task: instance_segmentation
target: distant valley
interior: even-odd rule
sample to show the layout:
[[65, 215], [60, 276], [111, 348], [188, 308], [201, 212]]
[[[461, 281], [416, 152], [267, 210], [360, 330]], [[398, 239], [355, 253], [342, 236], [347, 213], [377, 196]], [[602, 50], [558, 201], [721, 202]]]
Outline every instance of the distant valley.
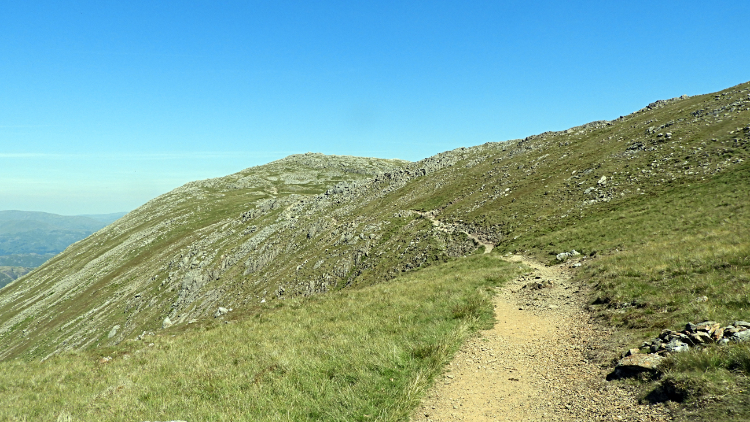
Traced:
[[66, 216], [42, 212], [9, 210], [0, 212], [0, 288], [35, 268], [62, 251], [71, 244], [77, 242], [125, 215], [127, 213], [98, 214], [71, 216]]

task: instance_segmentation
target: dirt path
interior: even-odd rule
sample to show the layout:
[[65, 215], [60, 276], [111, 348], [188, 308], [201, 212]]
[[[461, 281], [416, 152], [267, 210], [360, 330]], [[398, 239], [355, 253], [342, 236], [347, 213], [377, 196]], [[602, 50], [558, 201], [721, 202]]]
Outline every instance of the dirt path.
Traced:
[[534, 270], [501, 287], [495, 299], [496, 324], [493, 329], [482, 332], [464, 345], [413, 416], [412, 421], [579, 421], [583, 420], [620, 421], [669, 421], [668, 409], [661, 405], [639, 405], [631, 390], [623, 383], [607, 382], [605, 378], [611, 367], [590, 361], [598, 346], [608, 334], [591, 323], [589, 314], [583, 309], [583, 292], [571, 281], [569, 265], [546, 267], [514, 255], [507, 260], [529, 265]]
[[494, 244], [490, 242], [481, 239], [475, 235], [462, 230], [459, 230], [456, 225], [448, 224], [444, 223], [436, 218], [432, 212], [424, 212], [412, 210], [412, 212], [420, 215], [425, 218], [429, 219], [432, 223], [434, 227], [441, 231], [448, 233], [452, 233], [456, 232], [465, 233], [476, 245], [484, 247], [484, 253], [488, 254], [494, 249]]

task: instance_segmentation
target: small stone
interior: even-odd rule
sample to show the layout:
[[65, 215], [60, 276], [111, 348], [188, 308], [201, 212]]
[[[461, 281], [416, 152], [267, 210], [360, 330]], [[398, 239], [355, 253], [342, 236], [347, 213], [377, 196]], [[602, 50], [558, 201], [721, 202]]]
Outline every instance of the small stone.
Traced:
[[707, 332], [710, 331], [713, 326], [717, 324], [715, 321], [705, 321], [700, 323], [696, 324], [696, 330], [701, 331]]
[[659, 338], [666, 341], [673, 332], [667, 328], [660, 333]]
[[228, 313], [229, 311], [227, 308], [223, 307], [219, 307], [217, 311], [215, 312], [214, 317], [217, 318], [222, 316]]
[[108, 338], [110, 338], [114, 337], [117, 333], [117, 332], [120, 327], [120, 325], [115, 325], [111, 330], [108, 335]]
[[164, 329], [165, 329], [173, 325], [173, 323], [169, 317], [167, 317], [163, 320], [162, 327]]
[[703, 332], [696, 332], [694, 333], [690, 333], [689, 332], [688, 337], [694, 345], [703, 344], [707, 344], [712, 342], [712, 339], [707, 333]]
[[675, 339], [671, 341], [665, 346], [666, 351], [674, 353], [678, 353], [687, 351], [689, 350], [689, 346], [685, 343], [676, 339]]
[[744, 330], [746, 331], [741, 331], [734, 334], [728, 339], [735, 342], [743, 342], [750, 341], [750, 330]]
[[618, 377], [628, 377], [636, 375], [643, 372], [658, 372], [660, 366], [664, 360], [664, 357], [652, 354], [634, 354], [625, 357], [618, 362], [615, 368], [615, 375]]
[[713, 341], [717, 342], [723, 338], [724, 334], [724, 329], [720, 327], [716, 329], [709, 335], [711, 336]]

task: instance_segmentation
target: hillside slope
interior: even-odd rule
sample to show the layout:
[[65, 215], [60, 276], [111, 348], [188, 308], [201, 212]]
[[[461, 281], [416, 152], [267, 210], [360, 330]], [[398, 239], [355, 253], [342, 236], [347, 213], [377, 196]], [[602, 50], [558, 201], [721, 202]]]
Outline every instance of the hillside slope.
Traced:
[[128, 339], [140, 338], [144, 331], [195, 332], [223, 307], [240, 320], [274, 303], [383, 283], [405, 272], [468, 255], [487, 244], [494, 244], [493, 254], [520, 252], [551, 263], [559, 253], [574, 250], [585, 254], [576, 277], [596, 287], [589, 307], [606, 323], [621, 329], [623, 349], [668, 327], [674, 328], [699, 319], [750, 319], [750, 209], [750, 84], [745, 83], [714, 94], [658, 101], [630, 115], [512, 141], [455, 149], [415, 163], [313, 154], [297, 155], [221, 178], [190, 183], [153, 200], [108, 227], [75, 244], [37, 270], [0, 291], [0, 358], [47, 358], [61, 351], [96, 346], [113, 347]]
[[[403, 271], [464, 254], [477, 246], [465, 233], [471, 233], [506, 250], [524, 250], [542, 256], [572, 249], [606, 252], [641, 242], [643, 233], [622, 231], [602, 227], [602, 219], [595, 217], [598, 238], [561, 238], [600, 213], [641, 204], [673, 193], [711, 183], [722, 173], [747, 174], [748, 138], [750, 134], [750, 92], [746, 83], [716, 94], [657, 102], [635, 113], [610, 122], [595, 122], [561, 132], [547, 133], [520, 140], [457, 149], [414, 163], [308, 154], [292, 157], [222, 178], [191, 183], [151, 201], [100, 232], [73, 245], [19, 283], [4, 288], [0, 297], [0, 358], [28, 355], [42, 357], [69, 348], [115, 343], [161, 327], [166, 316], [176, 325], [212, 315], [219, 306], [236, 309], [252, 308], [264, 300], [314, 294], [350, 285], [375, 283]], [[435, 230], [428, 220], [411, 210], [427, 212], [456, 228], [454, 234]], [[116, 336], [108, 335], [119, 324]]]

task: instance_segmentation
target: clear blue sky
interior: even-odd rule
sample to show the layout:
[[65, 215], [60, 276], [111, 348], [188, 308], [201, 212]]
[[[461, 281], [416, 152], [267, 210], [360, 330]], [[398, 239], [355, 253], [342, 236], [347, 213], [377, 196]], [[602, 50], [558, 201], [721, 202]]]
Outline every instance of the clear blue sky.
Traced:
[[0, 209], [36, 210], [65, 214], [102, 213], [131, 210], [156, 196], [191, 180], [222, 176], [295, 153], [316, 152], [416, 160], [456, 147], [512, 139], [630, 113], [657, 99], [715, 91], [750, 80], [750, 1], [644, 1], [622, 2], [580, 1], [202, 1], [0, 1]]

